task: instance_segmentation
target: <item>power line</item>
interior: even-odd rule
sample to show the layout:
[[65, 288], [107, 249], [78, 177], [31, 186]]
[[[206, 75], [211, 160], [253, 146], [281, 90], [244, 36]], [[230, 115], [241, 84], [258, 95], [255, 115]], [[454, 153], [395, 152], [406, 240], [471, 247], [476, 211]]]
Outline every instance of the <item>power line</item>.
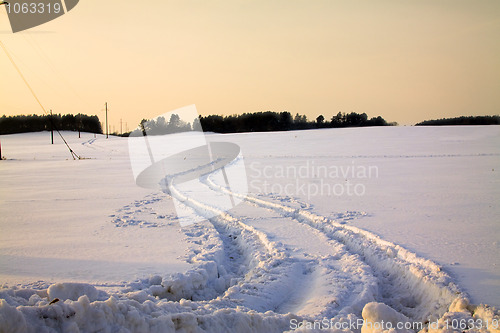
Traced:
[[16, 69], [20, 76], [23, 80], [38, 103], [44, 112], [45, 113], [47, 113], [45, 109], [38, 98], [33, 90], [18, 67], [14, 61], [10, 54], [7, 50], [5, 46], [2, 41], [0, 41], [0, 45], [3, 49], [9, 59], [14, 67]]
[[[50, 115], [49, 114], [44, 107], [40, 101], [32, 88], [24, 76], [19, 68], [16, 64], [4, 45], [2, 41], [0, 41], [0, 45], [6, 54], [12, 64], [26, 85], [32, 94], [35, 99], [38, 103], [43, 111], [46, 115]], [[56, 127], [52, 119], [52, 117], [49, 117], [49, 122], [50, 120], [51, 124], [55, 129], [69, 150], [71, 154], [73, 159], [81, 159], [81, 157], [73, 151], [58, 129]]]

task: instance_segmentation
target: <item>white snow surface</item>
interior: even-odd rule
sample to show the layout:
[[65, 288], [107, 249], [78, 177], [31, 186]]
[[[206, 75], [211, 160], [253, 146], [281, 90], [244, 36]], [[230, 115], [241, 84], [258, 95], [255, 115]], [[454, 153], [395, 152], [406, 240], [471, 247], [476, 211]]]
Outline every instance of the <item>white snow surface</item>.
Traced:
[[[220, 170], [187, 183], [176, 184], [174, 180], [166, 193], [139, 188], [135, 184], [128, 156], [127, 139], [82, 133], [62, 132], [75, 152], [86, 159], [74, 161], [60, 139], [52, 146], [47, 132], [0, 136], [4, 160], [0, 162], [0, 332], [282, 332], [286, 331], [403, 332], [499, 331], [500, 281], [499, 209], [500, 185], [500, 126], [404, 127], [338, 129], [221, 135], [206, 134], [207, 141], [225, 141], [239, 144], [247, 171], [249, 194], [234, 192], [226, 183]], [[181, 228], [174, 210], [173, 198], [194, 214], [197, 223]], [[227, 195], [244, 201], [226, 213], [218, 205]], [[193, 194], [201, 185], [208, 198]]]

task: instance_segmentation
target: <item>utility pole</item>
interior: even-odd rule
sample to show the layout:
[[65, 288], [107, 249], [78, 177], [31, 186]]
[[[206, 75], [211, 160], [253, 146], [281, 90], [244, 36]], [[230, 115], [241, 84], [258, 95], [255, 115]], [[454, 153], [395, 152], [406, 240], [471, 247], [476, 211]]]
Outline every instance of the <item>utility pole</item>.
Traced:
[[50, 120], [51, 126], [51, 144], [54, 144], [53, 128], [54, 127], [52, 115], [52, 110], [50, 110], [50, 114], [51, 122]]
[[108, 115], [107, 102], [105, 103], [106, 113], [106, 139], [108, 139]]
[[122, 127], [122, 120], [120, 117], [120, 134], [122, 135], [123, 134]]

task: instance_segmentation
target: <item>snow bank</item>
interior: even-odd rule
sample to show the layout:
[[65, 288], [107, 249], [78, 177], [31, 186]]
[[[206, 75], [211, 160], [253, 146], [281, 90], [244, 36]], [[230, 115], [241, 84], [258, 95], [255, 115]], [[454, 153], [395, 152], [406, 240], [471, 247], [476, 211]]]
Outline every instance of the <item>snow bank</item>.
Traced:
[[286, 329], [291, 318], [297, 318], [291, 315], [278, 315], [271, 312], [262, 314], [251, 311], [243, 311], [236, 309], [223, 309], [212, 311], [203, 307], [193, 310], [191, 306], [179, 302], [147, 301], [141, 303], [134, 300], [112, 296], [105, 300], [91, 302], [85, 294], [76, 301], [70, 300], [62, 301], [50, 304], [46, 302], [37, 306], [11, 306], [4, 300], [0, 300], [0, 332], [38, 332], [42, 331], [81, 332], [94, 332], [98, 331], [107, 332], [160, 332], [164, 333], [173, 332], [280, 332]]
[[[387, 305], [383, 303], [372, 302], [365, 305], [362, 313], [363, 321], [363, 325], [361, 329], [361, 333], [380, 333], [384, 331], [388, 331], [392, 328], [396, 328], [403, 323], [402, 328], [406, 323], [410, 322], [409, 318], [396, 311]], [[410, 330], [402, 329], [397, 329], [398, 332], [410, 332]]]
[[48, 296], [50, 300], [58, 299], [63, 301], [68, 299], [71, 300], [78, 300], [81, 296], [86, 295], [90, 300], [94, 301], [98, 299], [99, 293], [95, 287], [91, 285], [87, 284], [79, 283], [57, 283], [52, 285], [48, 289]]
[[4, 333], [10, 332], [8, 333], [27, 332], [27, 326], [25, 318], [21, 312], [14, 307], [9, 305], [4, 299], [0, 299], [0, 333]]
[[[120, 294], [109, 296], [103, 300], [92, 301], [85, 295], [79, 297], [76, 301], [71, 299], [50, 303], [48, 290], [37, 291], [12, 288], [5, 288], [0, 291], [4, 299], [0, 299], [0, 332], [38, 332], [42, 331], [79, 332], [117, 332], [121, 331], [140, 332], [288, 332], [318, 332], [326, 330], [301, 328], [291, 329], [291, 322], [298, 323], [308, 319], [291, 314], [277, 314], [271, 311], [259, 312], [232, 305], [234, 307], [224, 307], [222, 302], [200, 302], [194, 302], [183, 299], [179, 302], [175, 302], [151, 298], [140, 301], [134, 299], [132, 294]], [[362, 312], [363, 322], [360, 333], [405, 332], [416, 331], [405, 329], [403, 325], [422, 325], [421, 333], [441, 333], [453, 331], [471, 332], [480, 330], [478, 325], [482, 323], [482, 332], [500, 332], [498, 324], [500, 318], [498, 312], [489, 306], [471, 306], [465, 298], [459, 298], [450, 306], [449, 311], [435, 321], [423, 323], [413, 322], [408, 318], [387, 305], [379, 302], [371, 302], [366, 304]], [[338, 322], [358, 322], [358, 318], [352, 314], [334, 319]], [[93, 290], [94, 286], [83, 284], [73, 290]], [[327, 332], [349, 332], [352, 330], [329, 328]], [[134, 296], [145, 295], [145, 292], [136, 292]], [[54, 286], [52, 289], [59, 290], [61, 286]], [[6, 294], [11, 295], [7, 302]], [[464, 328], [459, 325], [469, 325]], [[458, 326], [457, 330], [452, 325]]]

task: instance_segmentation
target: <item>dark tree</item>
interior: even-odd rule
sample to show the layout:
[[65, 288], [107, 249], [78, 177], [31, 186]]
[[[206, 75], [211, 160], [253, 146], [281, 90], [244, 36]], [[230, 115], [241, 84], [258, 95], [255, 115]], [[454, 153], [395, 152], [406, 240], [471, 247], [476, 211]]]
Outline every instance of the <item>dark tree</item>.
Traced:
[[285, 111], [280, 113], [279, 118], [280, 130], [288, 130], [292, 129], [293, 121], [292, 116], [290, 113], [290, 112]]
[[318, 125], [322, 125], [324, 121], [324, 119], [325, 119], [323, 115], [319, 115], [316, 119], [316, 121]]

